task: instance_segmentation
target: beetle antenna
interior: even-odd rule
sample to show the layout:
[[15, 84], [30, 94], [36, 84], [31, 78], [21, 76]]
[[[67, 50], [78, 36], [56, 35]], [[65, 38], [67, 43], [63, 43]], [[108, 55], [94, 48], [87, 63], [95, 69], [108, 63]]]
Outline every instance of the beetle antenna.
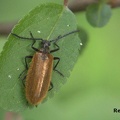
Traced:
[[55, 42], [55, 44], [58, 40], [63, 38], [69, 35], [80, 31], [81, 30], [75, 30], [73, 31], [68, 33], [63, 35], [64, 36], [59, 35], [56, 39], [52, 40], [49, 41], [51, 42]]
[[14, 33], [11, 33], [12, 35], [16, 37], [21, 39], [32, 40], [44, 40], [41, 38], [33, 38], [33, 36], [30, 30], [30, 34], [32, 37], [31, 38], [25, 37], [20, 36]]

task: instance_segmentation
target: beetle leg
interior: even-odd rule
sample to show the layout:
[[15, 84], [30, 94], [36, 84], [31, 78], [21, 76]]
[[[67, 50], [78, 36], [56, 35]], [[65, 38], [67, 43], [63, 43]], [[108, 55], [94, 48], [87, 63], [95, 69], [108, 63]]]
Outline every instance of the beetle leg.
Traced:
[[[25, 59], [25, 66], [26, 68], [19, 76], [20, 79], [22, 75], [23, 76], [26, 72], [27, 69], [28, 71], [28, 65], [27, 61], [28, 57], [30, 59], [34, 56], [26, 56]], [[22, 80], [24, 87], [25, 85], [24, 80], [26, 79], [26, 75], [20, 80]]]
[[60, 74], [60, 75], [64, 77], [64, 76], [60, 71], [56, 70], [56, 68], [59, 62], [60, 62], [60, 58], [58, 57], [54, 57], [54, 60], [58, 60], [53, 69], [54, 70]]
[[22, 77], [22, 83], [25, 88], [25, 81], [24, 81], [26, 78], [26, 74], [23, 79]]
[[33, 56], [26, 56], [25, 59], [26, 68], [28, 71], [28, 66], [27, 59], [32, 59]]
[[61, 49], [60, 48], [55, 42], [54, 44], [57, 48], [50, 51], [50, 53], [55, 52]]
[[36, 48], [35, 49], [34, 45], [36, 41], [34, 37], [33, 36], [32, 32], [30, 30], [30, 35], [33, 41], [33, 42], [31, 46], [33, 50], [38, 51], [40, 50]]
[[48, 91], [49, 91], [53, 89], [53, 84], [54, 83], [50, 82], [50, 87]]

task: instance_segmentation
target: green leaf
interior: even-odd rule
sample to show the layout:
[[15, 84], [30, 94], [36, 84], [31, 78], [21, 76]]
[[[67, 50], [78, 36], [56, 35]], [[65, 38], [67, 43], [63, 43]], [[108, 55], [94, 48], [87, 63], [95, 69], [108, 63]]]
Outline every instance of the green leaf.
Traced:
[[0, 119], [3, 120], [5, 119], [5, 111], [4, 110], [0, 108]]
[[92, 5], [88, 6], [86, 13], [86, 17], [89, 23], [94, 27], [101, 27], [105, 26], [108, 22], [110, 18], [112, 13], [111, 10], [110, 6], [104, 3], [95, 4], [97, 3], [93, 4], [90, 4]]
[[[31, 45], [33, 41], [29, 40], [21, 40], [10, 34], [2, 52], [0, 58], [0, 104], [1, 108], [3, 108], [9, 111], [21, 111], [29, 107], [30, 107], [27, 103], [25, 96], [24, 85], [23, 87], [22, 81], [18, 78], [20, 74], [25, 68], [25, 64], [24, 60], [25, 56], [33, 55], [35, 52], [31, 47]], [[76, 20], [74, 15], [68, 8], [58, 4], [50, 3], [46, 3], [48, 4], [42, 4], [33, 10], [21, 20], [20, 21], [15, 27], [12, 32], [20, 36], [26, 37], [30, 37], [29, 31], [33, 32], [32, 33], [35, 38], [39, 38], [48, 39], [46, 40], [54, 39], [60, 35], [63, 35], [67, 33], [77, 29]], [[57, 52], [53, 53], [53, 56], [60, 57], [60, 62], [57, 68], [60, 72], [64, 74], [64, 78], [57, 73], [53, 71], [52, 78], [52, 82], [54, 86], [54, 88], [49, 92], [48, 92], [46, 99], [53, 96], [54, 92], [58, 91], [62, 84], [66, 82], [67, 77], [69, 77], [74, 65], [79, 55], [80, 41], [78, 36], [77, 33], [68, 36], [58, 41], [58, 45], [60, 46], [60, 50]], [[37, 41], [36, 47], [40, 48], [39, 47], [40, 41]], [[54, 49], [54, 46], [52, 44], [51, 49]]]

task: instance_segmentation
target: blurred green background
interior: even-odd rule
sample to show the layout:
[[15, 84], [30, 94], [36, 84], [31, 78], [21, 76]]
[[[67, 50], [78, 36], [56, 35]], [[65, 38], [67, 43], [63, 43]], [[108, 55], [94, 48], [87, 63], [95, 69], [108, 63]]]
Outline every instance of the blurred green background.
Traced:
[[[76, 13], [76, 18], [78, 22], [79, 27], [86, 32], [87, 43], [83, 49], [75, 66], [72, 72], [70, 77], [67, 82], [55, 96], [43, 104], [39, 105], [39, 107], [34, 109], [21, 112], [21, 116], [26, 120], [36, 120], [40, 119], [49, 120], [93, 120], [108, 120], [106, 119], [112, 120], [116, 120], [120, 119], [119, 113], [114, 113], [113, 110], [115, 108], [120, 108], [120, 8], [112, 9], [112, 16], [109, 22], [105, 27], [101, 28], [94, 28], [90, 26], [86, 20], [85, 16], [85, 12]], [[10, 22], [15, 21], [19, 19], [27, 13], [31, 9], [41, 2], [37, 0], [28, 0], [24, 1], [24, 0], [19, 1], [13, 0], [10, 1], [6, 0], [0, 0], [0, 23]], [[2, 47], [6, 40], [6, 36], [0, 36], [0, 50], [2, 50]], [[0, 116], [2, 120], [5, 112], [1, 108]], [[58, 2], [62, 0], [57, 0]]]

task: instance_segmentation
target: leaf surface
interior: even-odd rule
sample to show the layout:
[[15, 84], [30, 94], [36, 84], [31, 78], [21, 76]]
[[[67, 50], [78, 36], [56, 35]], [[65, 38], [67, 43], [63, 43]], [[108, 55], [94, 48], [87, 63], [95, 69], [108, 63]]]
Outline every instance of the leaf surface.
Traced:
[[[21, 80], [18, 78], [20, 74], [25, 68], [25, 64], [24, 60], [25, 56], [33, 55], [36, 52], [31, 48], [32, 40], [27, 40], [19, 39], [14, 36], [10, 34], [2, 52], [0, 58], [0, 107], [5, 109], [9, 111], [21, 111], [31, 106], [28, 105], [25, 96], [25, 89], [23, 85]], [[74, 15], [68, 8], [58, 4], [52, 3], [48, 3], [46, 4], [42, 4], [34, 9], [27, 15], [22, 19], [19, 22], [14, 28], [11, 32], [21, 36], [26, 37], [30, 37], [29, 31], [31, 31], [35, 39], [36, 38], [42, 38], [48, 40], [54, 39], [58, 37], [59, 35], [63, 35], [67, 33], [77, 29], [76, 20]], [[58, 57], [60, 58], [60, 62], [57, 68], [60, 72], [64, 74], [64, 78], [58, 74], [59, 73], [53, 71], [52, 78], [52, 82], [54, 86], [54, 88], [49, 92], [48, 92], [47, 96], [43, 102], [48, 98], [53, 96], [54, 92], [58, 91], [62, 84], [66, 82], [67, 77], [69, 77], [74, 65], [79, 55], [80, 43], [79, 37], [78, 37], [77, 33], [68, 36], [62, 39], [56, 43], [60, 46], [60, 50], [57, 52], [53, 53], [53, 56]], [[36, 41], [38, 42], [34, 45], [38, 48], [40, 48], [40, 41]], [[50, 49], [55, 49], [53, 45], [51, 45]]]

